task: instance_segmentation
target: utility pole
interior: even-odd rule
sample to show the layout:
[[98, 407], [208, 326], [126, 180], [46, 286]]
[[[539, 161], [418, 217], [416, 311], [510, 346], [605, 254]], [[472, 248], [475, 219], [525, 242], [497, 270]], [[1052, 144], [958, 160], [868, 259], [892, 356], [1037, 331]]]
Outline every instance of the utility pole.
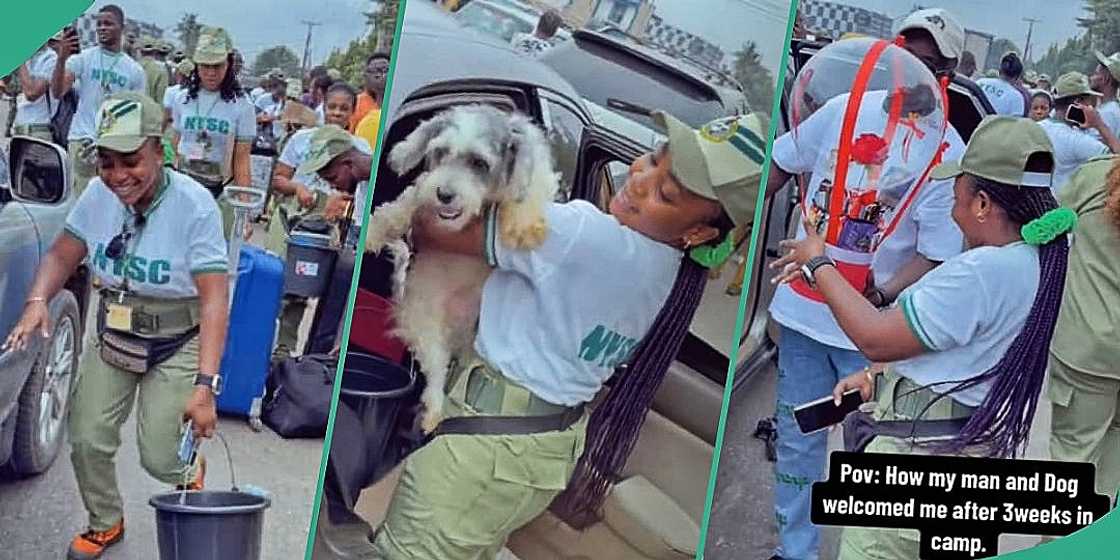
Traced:
[[301, 78], [308, 73], [310, 61], [310, 48], [313, 28], [322, 24], [321, 23], [303, 20], [305, 21], [300, 22], [308, 27], [306, 38], [305, 47], [301, 68], [302, 73]]
[[1024, 63], [1029, 62], [1032, 34], [1034, 24], [1040, 22], [1041, 20], [1033, 18], [1023, 18], [1023, 21], [1028, 22], [1029, 24], [1025, 47], [1023, 57]]

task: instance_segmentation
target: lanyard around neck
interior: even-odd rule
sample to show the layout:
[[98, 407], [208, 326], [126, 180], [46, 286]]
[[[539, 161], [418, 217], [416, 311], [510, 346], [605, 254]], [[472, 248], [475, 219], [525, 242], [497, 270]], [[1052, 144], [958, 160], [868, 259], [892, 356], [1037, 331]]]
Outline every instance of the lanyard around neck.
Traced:
[[[122, 281], [119, 289], [126, 294], [129, 290], [128, 273], [128, 268], [135, 255], [145, 229], [147, 225], [147, 220], [162, 201], [170, 182], [170, 175], [164, 170], [161, 183], [149, 207], [141, 213], [129, 206], [125, 206], [126, 220], [131, 215], [136, 234], [129, 240], [123, 260], [122, 269]], [[145, 226], [136, 227], [136, 221], [141, 215], [145, 221]]]
[[107, 75], [112, 72], [123, 56], [123, 54], [118, 52], [113, 57], [113, 64], [106, 70], [104, 62], [105, 55], [105, 51], [104, 47], [99, 47], [99, 58], [101, 77], [101, 85], [107, 89], [109, 85]]

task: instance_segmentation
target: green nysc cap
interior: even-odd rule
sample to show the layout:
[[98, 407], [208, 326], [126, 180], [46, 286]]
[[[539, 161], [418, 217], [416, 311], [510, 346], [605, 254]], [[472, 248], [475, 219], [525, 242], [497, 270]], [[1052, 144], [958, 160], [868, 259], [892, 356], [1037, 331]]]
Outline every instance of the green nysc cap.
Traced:
[[224, 29], [219, 27], [204, 27], [200, 32], [193, 60], [198, 64], [205, 64], [209, 65], [220, 64], [226, 61], [229, 54], [233, 49], [232, 41]]
[[966, 174], [1009, 185], [1048, 188], [1052, 186], [1053, 172], [1037, 172], [1027, 171], [1027, 164], [1031, 157], [1040, 153], [1050, 154], [1053, 162], [1053, 147], [1044, 129], [1031, 120], [1016, 117], [995, 115], [986, 117], [975, 130], [960, 161], [942, 163], [932, 171], [931, 178], [935, 180], [951, 179]]
[[1075, 71], [1061, 75], [1054, 85], [1054, 99], [1060, 99], [1088, 95], [1098, 97], [1103, 96], [1098, 92], [1094, 91], [1091, 87], [1088, 77], [1084, 74]]
[[163, 133], [164, 112], [161, 106], [146, 95], [138, 92], [120, 92], [109, 97], [102, 103], [97, 116], [97, 131], [96, 146], [122, 153], [132, 153], [137, 151], [149, 137], [162, 137]]
[[753, 218], [765, 154], [768, 123], [764, 118], [756, 114], [727, 117], [710, 122], [697, 130], [668, 114], [659, 111], [652, 114], [653, 121], [667, 133], [672, 174], [685, 188], [702, 197], [719, 202], [732, 221], [738, 226], [750, 223]]
[[352, 136], [339, 126], [331, 124], [320, 127], [310, 136], [307, 159], [298, 167], [296, 173], [301, 175], [317, 173], [326, 167], [337, 157], [353, 149], [354, 145]]

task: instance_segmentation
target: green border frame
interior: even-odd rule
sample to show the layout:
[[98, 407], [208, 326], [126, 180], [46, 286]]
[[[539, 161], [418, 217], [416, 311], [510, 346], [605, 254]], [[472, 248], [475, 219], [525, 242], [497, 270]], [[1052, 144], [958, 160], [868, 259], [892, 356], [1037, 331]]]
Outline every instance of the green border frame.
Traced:
[[[710, 522], [711, 512], [718, 476], [718, 471], [725, 433], [727, 426], [727, 418], [742, 337], [747, 304], [751, 289], [752, 282], [744, 282], [740, 299], [729, 356], [726, 379], [709, 478], [696, 556], [698, 560], [703, 560]], [[770, 124], [767, 134], [766, 149], [753, 223], [757, 224], [761, 223], [766, 194], [766, 185], [769, 178], [773, 145], [781, 115], [781, 100], [785, 82], [789, 47], [798, 7], [799, 0], [790, 0], [789, 15], [775, 86], [775, 93], [770, 116]], [[754, 270], [760, 228], [752, 227], [746, 266], [748, 273]]]
[[[364, 251], [358, 249], [343, 321], [341, 336], [342, 342], [336, 371], [330, 410], [312, 506], [312, 514], [305, 551], [305, 560], [311, 560], [313, 556], [327, 464], [329, 457], [341, 385], [340, 381], [343, 372], [349, 344], [350, 331]], [[369, 223], [386, 125], [390, 120], [384, 113], [379, 122], [377, 140], [372, 159], [370, 175], [368, 182], [369, 190], [363, 211], [363, 224], [360, 230], [359, 239], [365, 239]], [[390, 54], [390, 67], [387, 77], [385, 93], [382, 100], [382, 107], [386, 106], [391, 94], [400, 43], [400, 37], [406, 10], [407, 0], [399, 0], [398, 11], [394, 32], [393, 44]]]
[[33, 2], [9, 2], [5, 8], [8, 24], [0, 55], [0, 76], [5, 76], [15, 71], [24, 62], [29, 59], [48, 38], [76, 19], [93, 6], [94, 0], [51, 0], [49, 8]]

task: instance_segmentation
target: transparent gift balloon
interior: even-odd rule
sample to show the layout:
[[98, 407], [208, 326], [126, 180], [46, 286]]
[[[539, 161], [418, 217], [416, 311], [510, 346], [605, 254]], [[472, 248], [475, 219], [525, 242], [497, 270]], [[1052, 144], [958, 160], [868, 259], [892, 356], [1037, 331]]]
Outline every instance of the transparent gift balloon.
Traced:
[[[802, 210], [810, 225], [824, 237], [827, 249], [844, 275], [857, 289], [863, 290], [870, 285], [870, 262], [883, 241], [891, 235], [921, 188], [925, 188], [929, 174], [944, 152], [947, 127], [946, 83], [939, 81], [919, 59], [906, 50], [901, 42], [867, 38], [851, 38], [831, 43], [811, 58], [796, 77], [787, 108], [793, 142], [803, 161], [813, 166], [807, 181], [800, 181]], [[821, 295], [803, 283], [794, 283], [794, 289], [803, 296], [819, 300]]]
[[[855, 221], [871, 223], [858, 226], [867, 233], [844, 249], [871, 253], [895, 211], [904, 206], [912, 187], [922, 181], [943, 149], [947, 124], [944, 86], [921, 61], [896, 42], [863, 37], [841, 40], [827, 46], [812, 57], [796, 77], [789, 104], [791, 131], [796, 148], [825, 155], [826, 161], [817, 167], [805, 198], [822, 229], [826, 222]], [[838, 245], [843, 224], [836, 223], [826, 240]]]

